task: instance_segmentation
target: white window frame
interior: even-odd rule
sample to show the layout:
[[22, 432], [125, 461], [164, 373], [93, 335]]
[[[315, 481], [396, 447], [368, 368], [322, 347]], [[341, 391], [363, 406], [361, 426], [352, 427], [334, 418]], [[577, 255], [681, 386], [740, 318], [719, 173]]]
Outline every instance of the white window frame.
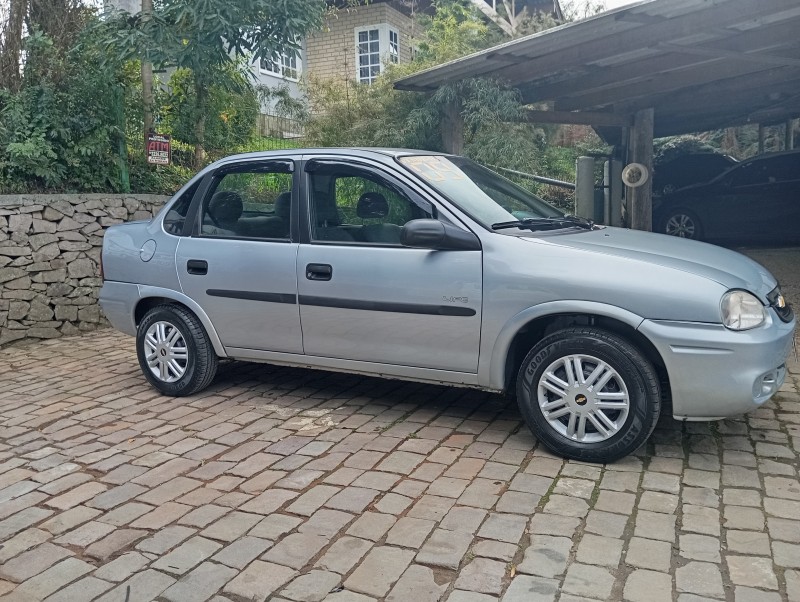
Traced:
[[[280, 61], [276, 61], [275, 58], [269, 59], [262, 58], [258, 62], [258, 67], [259, 73], [296, 82], [299, 81], [302, 71], [302, 58], [300, 49], [294, 51], [289, 49], [280, 56]], [[274, 70], [263, 65], [270, 64], [275, 66]], [[294, 70], [294, 74], [290, 73]]]
[[[386, 64], [391, 63], [400, 63], [400, 37], [398, 29], [386, 23], [370, 25], [354, 28], [355, 57], [355, 69], [356, 80], [360, 83], [366, 83], [370, 84], [374, 81], [374, 77], [362, 78], [360, 71], [361, 67], [360, 60], [361, 55], [360, 48], [359, 33], [378, 30], [379, 61], [377, 65], [370, 63], [369, 67], [378, 66], [378, 74], [383, 73]], [[396, 45], [396, 52], [392, 52], [392, 42], [390, 33], [395, 37]]]

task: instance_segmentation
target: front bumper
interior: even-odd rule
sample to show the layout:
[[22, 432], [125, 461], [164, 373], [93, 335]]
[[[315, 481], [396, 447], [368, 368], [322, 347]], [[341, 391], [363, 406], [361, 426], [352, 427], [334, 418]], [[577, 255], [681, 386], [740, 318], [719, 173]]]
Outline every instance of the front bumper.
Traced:
[[671, 387], [673, 414], [676, 419], [694, 421], [715, 420], [748, 412], [764, 404], [782, 386], [786, 373], [786, 361], [792, 347], [796, 320], [784, 324], [771, 311], [766, 324], [754, 329], [740, 332], [728, 330], [722, 325], [682, 322], [645, 320], [638, 328], [657, 348], [666, 366]]

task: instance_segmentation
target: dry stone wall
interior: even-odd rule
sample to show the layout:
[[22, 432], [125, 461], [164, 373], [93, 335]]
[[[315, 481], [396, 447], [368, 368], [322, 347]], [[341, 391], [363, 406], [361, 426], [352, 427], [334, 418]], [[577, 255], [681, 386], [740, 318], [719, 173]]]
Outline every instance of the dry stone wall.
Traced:
[[124, 221], [149, 219], [169, 197], [150, 195], [65, 194], [61, 195], [0, 195], [0, 346], [24, 339], [49, 339], [93, 329], [106, 324], [97, 302], [102, 283], [99, 273], [99, 260], [105, 228]]

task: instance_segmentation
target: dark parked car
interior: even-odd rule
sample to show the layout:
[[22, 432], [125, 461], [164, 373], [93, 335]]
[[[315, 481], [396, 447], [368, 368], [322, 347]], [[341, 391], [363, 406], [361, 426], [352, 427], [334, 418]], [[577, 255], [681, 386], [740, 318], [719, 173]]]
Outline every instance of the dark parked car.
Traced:
[[800, 151], [785, 152], [761, 155], [740, 163], [709, 182], [681, 189], [654, 201], [654, 226], [656, 231], [679, 237], [718, 242], [800, 242]]
[[659, 196], [669, 194], [679, 189], [689, 186], [709, 182], [738, 163], [733, 157], [721, 154], [708, 152], [706, 153], [697, 153], [685, 154], [656, 165], [654, 170], [653, 187], [654, 194]]

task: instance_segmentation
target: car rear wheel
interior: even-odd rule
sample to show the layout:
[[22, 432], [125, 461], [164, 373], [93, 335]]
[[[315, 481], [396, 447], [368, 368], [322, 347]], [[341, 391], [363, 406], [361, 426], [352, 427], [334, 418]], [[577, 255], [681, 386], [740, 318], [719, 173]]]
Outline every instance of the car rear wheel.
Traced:
[[541, 442], [555, 453], [568, 458], [592, 462], [610, 462], [632, 453], [645, 442], [655, 427], [660, 411], [660, 392], [658, 375], [650, 362], [628, 341], [610, 332], [593, 328], [568, 328], [552, 334], [533, 347], [521, 366], [517, 381], [517, 397], [520, 410], [528, 425]]
[[661, 231], [668, 235], [697, 240], [702, 239], [703, 231], [700, 221], [696, 214], [686, 209], [675, 209], [662, 221], [662, 226]]
[[202, 325], [194, 314], [180, 306], [165, 304], [151, 309], [140, 322], [137, 332], [137, 356], [144, 375], [153, 387], [165, 395], [174, 396], [187, 396], [199, 391], [208, 386], [215, 376], [218, 364], [218, 358]]

